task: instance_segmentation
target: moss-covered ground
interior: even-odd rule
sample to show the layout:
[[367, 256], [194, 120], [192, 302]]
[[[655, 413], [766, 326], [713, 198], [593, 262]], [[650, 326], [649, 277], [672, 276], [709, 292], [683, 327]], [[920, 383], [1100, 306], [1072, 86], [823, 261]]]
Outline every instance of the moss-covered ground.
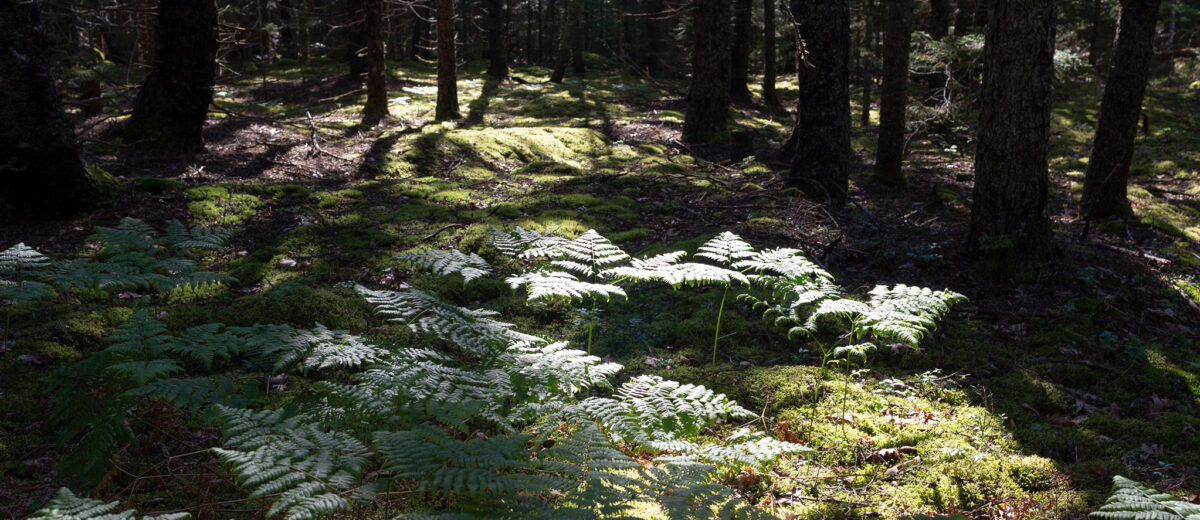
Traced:
[[[599, 307], [594, 352], [626, 366], [620, 378], [646, 372], [713, 387], [762, 415], [759, 426], [784, 439], [808, 444], [816, 453], [780, 462], [770, 473], [725, 474], [724, 480], [757, 505], [786, 518], [889, 518], [924, 512], [962, 513], [975, 518], [1077, 518], [1103, 500], [1111, 475], [1119, 473], [1184, 496], [1200, 493], [1200, 192], [1200, 95], [1178, 71], [1160, 71], [1145, 103], [1149, 127], [1139, 138], [1130, 192], [1138, 218], [1094, 224], [1085, 238], [1075, 209], [1102, 86], [1093, 79], [1062, 79], [1053, 121], [1053, 216], [1062, 256], [1028, 284], [976, 278], [961, 250], [969, 217], [970, 158], [932, 135], [913, 142], [906, 191], [875, 186], [863, 170], [852, 178], [852, 207], [833, 213], [780, 188], [785, 165], [773, 157], [790, 130], [790, 116], [750, 106], [736, 108], [737, 126], [755, 135], [753, 158], [729, 162], [725, 147], [687, 147], [678, 142], [685, 86], [602, 71], [558, 85], [547, 83], [548, 69], [520, 66], [506, 82], [482, 77], [477, 63], [466, 66], [459, 78], [462, 121], [433, 123], [434, 72], [423, 65], [393, 64], [389, 88], [391, 118], [383, 126], [362, 126], [358, 112], [366, 94], [339, 78], [334, 64], [283, 64], [262, 74], [221, 83], [206, 132], [207, 152], [188, 160], [134, 156], [101, 139], [89, 150], [93, 162], [123, 180], [112, 205], [75, 222], [4, 229], [2, 236], [54, 254], [89, 254], [83, 239], [91, 228], [134, 215], [162, 228], [169, 219], [241, 229], [229, 249], [204, 261], [237, 279], [225, 292], [160, 300], [155, 307], [172, 330], [217, 320], [231, 324], [284, 323], [372, 332], [381, 323], [345, 284], [425, 287], [459, 303], [498, 309], [524, 329], [585, 342], [585, 314], [565, 304], [531, 307], [502, 282], [483, 281], [469, 287], [412, 273], [392, 257], [413, 247], [459, 248], [497, 258], [484, 239], [489, 227], [523, 227], [573, 236], [593, 227], [633, 254], [694, 247], [720, 230], [734, 230], [759, 247], [800, 247], [825, 264], [847, 290], [860, 295], [879, 282], [953, 289], [970, 296], [918, 350], [893, 345], [872, 355], [866, 364], [820, 368], [818, 345], [786, 337], [741, 303], [726, 309], [716, 367], [709, 366], [719, 291], [646, 287]], [[134, 296], [81, 295], [20, 310], [9, 306], [0, 343], [0, 511], [16, 518], [36, 507], [67, 477], [51, 471], [63, 449], [48, 441], [46, 377], [54, 370], [104, 347], [103, 338], [129, 315]], [[94, 495], [148, 511], [188, 509], [207, 519], [259, 514], [262, 503], [241, 499], [228, 474], [203, 450], [217, 439], [201, 422], [149, 405], [131, 426], [141, 433]], [[868, 164], [875, 128], [855, 128], [855, 149]], [[779, 94], [786, 100], [797, 86], [785, 80]]]

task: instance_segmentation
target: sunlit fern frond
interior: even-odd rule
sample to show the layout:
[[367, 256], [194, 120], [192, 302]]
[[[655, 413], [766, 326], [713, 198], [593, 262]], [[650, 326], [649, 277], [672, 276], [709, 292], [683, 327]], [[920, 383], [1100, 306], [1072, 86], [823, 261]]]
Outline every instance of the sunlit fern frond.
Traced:
[[1154, 489], [1118, 475], [1113, 477], [1113, 491], [1102, 507], [1097, 511], [1090, 513], [1089, 518], [1107, 520], [1200, 520], [1200, 504], [1186, 502], [1172, 495]]
[[696, 256], [706, 258], [727, 266], [732, 266], [755, 255], [753, 247], [737, 235], [726, 230], [699, 247]]
[[0, 275], [11, 276], [19, 276], [29, 272], [45, 269], [51, 267], [51, 259], [23, 243], [19, 243], [9, 248], [0, 252]]
[[60, 488], [53, 499], [27, 520], [140, 520], [152, 518], [158, 520], [180, 520], [191, 517], [188, 513], [179, 513], [142, 517], [136, 516], [136, 511], [128, 511], [117, 513], [112, 512], [119, 507], [119, 502], [106, 503], [102, 501], [84, 497], [77, 496], [67, 488]]
[[966, 300], [965, 296], [949, 290], [934, 291], [927, 288], [913, 287], [900, 284], [891, 288], [881, 285], [874, 288], [870, 293], [869, 307], [855, 323], [854, 332], [859, 338], [869, 333], [877, 337], [899, 340], [914, 346], [935, 327], [938, 319], [945, 315], [951, 305]]
[[494, 353], [511, 343], [522, 341], [545, 342], [540, 338], [513, 330], [511, 324], [492, 319], [497, 313], [493, 311], [463, 308], [446, 303], [427, 293], [413, 289], [402, 291], [375, 291], [357, 285], [357, 292], [376, 308], [376, 312], [385, 316], [390, 320], [406, 324], [413, 332], [426, 333], [455, 344], [464, 349], [480, 355]]
[[503, 254], [513, 257], [517, 257], [536, 243], [542, 243], [547, 240], [553, 243], [566, 240], [565, 238], [541, 233], [533, 230], [527, 230], [518, 225], [514, 230], [508, 231], [492, 228], [488, 242]]
[[624, 290], [616, 285], [593, 283], [580, 280], [571, 273], [554, 271], [540, 270], [512, 276], [506, 280], [513, 289], [518, 289], [524, 287], [527, 291], [529, 300], [547, 300], [562, 299], [570, 301], [575, 301], [591, 298], [602, 298], [606, 300], [615, 295], [626, 297]]
[[733, 263], [735, 268], [743, 271], [752, 270], [756, 272], [776, 275], [795, 280], [832, 280], [833, 276], [824, 269], [803, 255], [800, 250], [788, 248], [778, 248], [755, 253], [751, 256]]
[[477, 278], [491, 274], [491, 268], [483, 258], [474, 253], [467, 254], [457, 250], [448, 250], [426, 249], [401, 254], [396, 257], [397, 260], [438, 276], [446, 276], [457, 273], [463, 277], [464, 283], [468, 283]]

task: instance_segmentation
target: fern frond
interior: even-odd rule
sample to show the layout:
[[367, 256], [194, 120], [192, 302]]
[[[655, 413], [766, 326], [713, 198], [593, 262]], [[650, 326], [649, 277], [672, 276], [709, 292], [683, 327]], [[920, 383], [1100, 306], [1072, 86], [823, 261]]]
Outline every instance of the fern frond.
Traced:
[[536, 244], [521, 255], [525, 258], [545, 257], [550, 259], [552, 265], [583, 277], [594, 277], [607, 268], [628, 261], [630, 256], [594, 230], [589, 230], [576, 239], [568, 241], [552, 241], [542, 240], [540, 245]]
[[737, 235], [726, 230], [699, 247], [696, 256], [706, 258], [727, 266], [735, 267], [738, 263], [752, 258], [755, 254], [752, 246]]
[[53, 499], [27, 520], [139, 520], [153, 518], [157, 520], [180, 520], [191, 517], [189, 513], [179, 513], [146, 517], [137, 517], [135, 511], [127, 511], [119, 513], [111, 512], [119, 507], [119, 502], [107, 503], [85, 497], [79, 497], [65, 487], [59, 489]]
[[0, 280], [0, 300], [9, 300], [13, 305], [20, 306], [24, 305], [32, 301], [48, 297], [53, 295], [48, 285], [39, 282], [23, 280], [14, 282], [7, 280]]
[[528, 300], [544, 300], [562, 299], [570, 301], [575, 301], [590, 298], [603, 298], [608, 301], [612, 295], [627, 296], [623, 289], [615, 285], [592, 283], [579, 280], [575, 275], [566, 272], [548, 271], [542, 270], [511, 276], [506, 280], [513, 289], [525, 287], [528, 293]]
[[551, 241], [565, 241], [565, 238], [553, 236], [530, 230], [518, 226], [512, 231], [504, 231], [496, 228], [492, 228], [489, 241], [498, 250], [507, 256], [516, 257], [535, 244], [547, 239]]
[[331, 331], [318, 322], [312, 330], [298, 330], [286, 341], [270, 352], [276, 356], [274, 363], [275, 370], [282, 370], [293, 365], [299, 365], [303, 370], [314, 369], [318, 370], [332, 367], [351, 368], [376, 362], [388, 355], [386, 351], [365, 341], [360, 337], [344, 331]]
[[162, 237], [157, 239], [158, 244], [179, 249], [209, 249], [216, 250], [224, 248], [229, 239], [238, 231], [231, 229], [226, 230], [210, 228], [198, 225], [193, 227], [189, 230], [186, 226], [177, 220], [172, 220], [168, 225]]
[[464, 278], [464, 283], [468, 283], [477, 278], [491, 274], [491, 268], [483, 258], [474, 253], [467, 254], [457, 250], [446, 250], [426, 249], [400, 254], [395, 259], [438, 276], [447, 276], [451, 274], [459, 274]]
[[1200, 520], [1200, 505], [1180, 500], [1170, 494], [1164, 493], [1119, 475], [1113, 477], [1113, 492], [1099, 510], [1091, 513], [1088, 517], [1106, 520]]
[[870, 293], [869, 309], [861, 313], [862, 317], [855, 322], [854, 331], [857, 336], [861, 337], [868, 333], [880, 338], [893, 338], [914, 346], [936, 326], [936, 321], [947, 312], [950, 306], [966, 299], [963, 295], [948, 290], [936, 291], [926, 288], [897, 285], [891, 288], [881, 285], [874, 288]]
[[684, 251], [675, 251], [643, 259], [631, 258], [628, 265], [612, 267], [601, 272], [601, 276], [619, 279], [629, 279], [637, 281], [661, 281], [662, 270], [672, 267], [688, 254]]
[[745, 259], [734, 262], [733, 267], [740, 270], [751, 270], [761, 273], [771, 273], [792, 280], [832, 280], [833, 276], [824, 269], [804, 256], [801, 251], [789, 248], [778, 248], [755, 253]]
[[523, 473], [534, 467], [527, 445], [530, 436], [520, 435], [485, 438], [473, 438], [465, 442], [450, 437], [445, 431], [426, 425], [412, 430], [376, 433], [374, 439], [375, 450], [386, 458], [384, 468], [395, 473], [396, 477], [416, 480], [420, 488], [442, 494], [463, 493], [474, 495], [485, 494], [503, 497], [519, 493], [538, 493], [561, 486], [563, 480], [550, 475]]
[[35, 271], [51, 267], [51, 259], [23, 243], [19, 243], [9, 248], [0, 252], [0, 275], [20, 276], [28, 271]]
[[480, 355], [493, 352], [510, 343], [523, 341], [544, 342], [541, 338], [512, 330], [513, 325], [492, 319], [497, 314], [493, 311], [468, 309], [448, 304], [433, 296], [415, 289], [400, 291], [375, 291], [359, 286], [355, 289], [369, 302], [375, 306], [377, 313], [387, 316], [389, 320], [404, 323], [417, 333], [426, 333], [451, 342], [464, 349]]

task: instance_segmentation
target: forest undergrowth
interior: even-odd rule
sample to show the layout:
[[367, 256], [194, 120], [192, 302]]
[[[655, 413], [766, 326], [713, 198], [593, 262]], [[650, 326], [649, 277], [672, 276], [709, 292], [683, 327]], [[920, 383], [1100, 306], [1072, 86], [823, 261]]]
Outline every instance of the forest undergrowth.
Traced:
[[[1029, 283], [1011, 284], [975, 277], [963, 250], [971, 202], [970, 142], [955, 134], [924, 134], [910, 145], [909, 187], [899, 190], [873, 184], [866, 173], [875, 127], [855, 128], [854, 147], [865, 163], [852, 179], [851, 207], [835, 213], [778, 187], [782, 165], [772, 155], [789, 135], [790, 117], [751, 105], [736, 108], [737, 125], [755, 135], [753, 156], [733, 162], [723, 147], [687, 147], [678, 141], [683, 104], [661, 85], [617, 73], [550, 85], [545, 68], [517, 67], [509, 80], [486, 79], [471, 65], [459, 81], [466, 117], [458, 123], [433, 123], [434, 74], [422, 65], [392, 70], [389, 125], [364, 128], [357, 113], [366, 93], [322, 66], [282, 64], [257, 76], [220, 85], [205, 133], [207, 151], [188, 162], [130, 153], [113, 136], [116, 112], [79, 121], [91, 163], [122, 179], [111, 206], [73, 222], [0, 228], [0, 235], [57, 258], [103, 258], [92, 229], [135, 217], [162, 231], [171, 221], [238, 230], [224, 247], [186, 254], [198, 267], [228, 277], [223, 284], [160, 293], [147, 286], [65, 293], [22, 307], [6, 306], [0, 365], [7, 377], [0, 388], [0, 514], [23, 519], [74, 479], [54, 470], [79, 439], [54, 443], [57, 424], [48, 416], [55, 372], [111, 347], [110, 338], [130, 319], [153, 319], [170, 336], [213, 322], [246, 329], [258, 324], [340, 332], [398, 346], [413, 340], [374, 312], [354, 287], [434, 292], [455, 306], [495, 310], [523, 333], [560, 339], [624, 369], [611, 375], [615, 386], [656, 376], [721, 392], [756, 417], [744, 426], [770, 439], [807, 448], [768, 465], [722, 469], [711, 476], [745, 503], [784, 518], [867, 518], [939, 513], [978, 518], [1078, 518], [1102, 504], [1117, 473], [1193, 501], [1200, 492], [1200, 208], [1194, 180], [1200, 176], [1200, 125], [1177, 106], [1200, 110], [1200, 93], [1169, 72], [1151, 86], [1147, 101], [1148, 134], [1140, 138], [1131, 190], [1137, 218], [1086, 226], [1072, 215], [1093, 127], [1100, 86], [1077, 77], [1059, 79], [1053, 123], [1052, 192], [1051, 211], [1063, 257]], [[717, 285], [677, 290], [658, 284], [618, 298], [531, 303], [502, 279], [462, 280], [425, 274], [400, 255], [417, 249], [460, 250], [499, 266], [492, 230], [517, 228], [576, 239], [593, 229], [636, 258], [698, 248], [725, 229], [758, 249], [795, 248], [861, 302], [875, 285], [945, 288], [966, 295], [922, 342], [882, 341], [874, 351], [830, 367], [819, 341], [788, 335], [745, 299]], [[210, 413], [193, 413], [158, 399], [130, 398], [130, 438], [111, 454], [96, 479], [74, 491], [143, 512], [188, 512], [199, 518], [261, 517], [274, 501], [248, 495], [213, 448], [223, 441]], [[316, 372], [271, 373], [246, 360], [225, 368], [242, 401], [279, 409], [304, 401], [324, 383]], [[347, 515], [362, 518], [456, 505], [442, 496], [415, 489], [386, 489], [376, 508], [360, 506]], [[729, 422], [698, 427], [696, 443], [705, 444], [732, 434]], [[218, 370], [196, 359], [180, 362], [189, 374], [214, 375]], [[640, 504], [633, 514], [653, 518], [663, 512]], [[793, 99], [794, 83], [780, 82], [780, 98]]]

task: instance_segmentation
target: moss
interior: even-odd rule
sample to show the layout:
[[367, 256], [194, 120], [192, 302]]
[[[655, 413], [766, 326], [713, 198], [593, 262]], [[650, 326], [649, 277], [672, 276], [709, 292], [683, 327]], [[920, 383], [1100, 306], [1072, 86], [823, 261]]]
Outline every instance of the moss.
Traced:
[[307, 328], [320, 323], [332, 329], [359, 331], [366, 328], [370, 318], [370, 309], [362, 299], [348, 290], [336, 292], [325, 289], [319, 289], [293, 282], [288, 282], [264, 292], [237, 300], [231, 307], [218, 314], [218, 321], [232, 325], [245, 325], [278, 323]]
[[58, 343], [49, 341], [37, 341], [32, 345], [32, 349], [44, 357], [49, 359], [56, 364], [66, 364], [75, 362], [83, 358], [83, 354], [76, 348]]
[[81, 350], [97, 350], [103, 346], [104, 339], [114, 328], [127, 320], [133, 313], [132, 309], [124, 307], [108, 307], [103, 309], [90, 312], [83, 316], [77, 316], [61, 322], [60, 329], [66, 341]]
[[211, 225], [239, 225], [248, 217], [256, 213], [263, 205], [262, 201], [257, 196], [246, 193], [234, 193], [221, 186], [201, 186], [187, 190], [189, 200], [188, 207], [195, 220], [201, 223]]
[[648, 238], [650, 234], [650, 230], [643, 228], [636, 228], [628, 230], [609, 234], [607, 236], [613, 243], [621, 243], [630, 242], [638, 240], [642, 240]]
[[163, 178], [144, 177], [135, 179], [133, 183], [135, 191], [155, 195], [162, 195], [179, 191], [185, 187], [185, 184], [175, 179]]

